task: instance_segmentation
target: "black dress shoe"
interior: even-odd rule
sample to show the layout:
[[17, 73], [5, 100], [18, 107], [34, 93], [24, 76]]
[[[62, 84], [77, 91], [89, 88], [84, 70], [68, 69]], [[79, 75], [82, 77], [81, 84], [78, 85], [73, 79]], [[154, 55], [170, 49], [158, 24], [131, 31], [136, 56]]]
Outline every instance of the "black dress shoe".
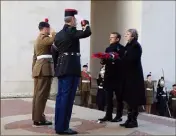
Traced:
[[111, 121], [112, 119], [112, 117], [108, 117], [106, 116], [103, 118], [97, 120], [104, 122], [105, 121]]
[[35, 121], [34, 120], [33, 125], [37, 127], [41, 126], [52, 125], [52, 122], [45, 120], [47, 121], [43, 121], [37, 122]]
[[62, 132], [56, 132], [56, 134], [63, 135], [73, 135], [78, 134], [78, 132], [71, 129], [67, 129], [69, 130], [66, 130]]
[[112, 120], [110, 121], [113, 122], [121, 122], [122, 120], [122, 118], [120, 117], [116, 117]]
[[128, 124], [129, 120], [128, 120], [124, 123], [119, 125], [122, 127], [124, 127]]

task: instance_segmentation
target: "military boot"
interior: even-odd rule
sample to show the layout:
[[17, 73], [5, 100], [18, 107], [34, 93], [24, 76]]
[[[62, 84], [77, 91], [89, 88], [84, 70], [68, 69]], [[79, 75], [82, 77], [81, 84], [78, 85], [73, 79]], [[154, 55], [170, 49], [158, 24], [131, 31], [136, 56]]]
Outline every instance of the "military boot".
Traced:
[[137, 116], [138, 116], [138, 112], [136, 111], [132, 111], [131, 116], [130, 122], [129, 120], [125, 125], [126, 128], [133, 128], [138, 127]]

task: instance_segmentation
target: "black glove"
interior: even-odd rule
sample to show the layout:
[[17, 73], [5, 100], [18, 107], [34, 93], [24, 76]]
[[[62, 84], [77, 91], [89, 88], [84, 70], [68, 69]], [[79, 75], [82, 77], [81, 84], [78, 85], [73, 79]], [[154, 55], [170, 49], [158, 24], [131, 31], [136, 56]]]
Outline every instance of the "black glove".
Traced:
[[82, 19], [81, 24], [82, 27], [86, 25], [89, 25], [89, 21], [87, 20], [83, 20]]

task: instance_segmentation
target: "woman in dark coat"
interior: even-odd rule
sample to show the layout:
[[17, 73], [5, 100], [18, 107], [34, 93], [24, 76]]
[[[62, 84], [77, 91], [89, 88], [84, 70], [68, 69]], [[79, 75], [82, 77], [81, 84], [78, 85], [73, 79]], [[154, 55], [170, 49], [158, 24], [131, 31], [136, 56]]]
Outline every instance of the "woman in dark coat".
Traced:
[[138, 107], [146, 104], [145, 89], [144, 82], [143, 71], [141, 62], [142, 50], [141, 46], [138, 42], [138, 34], [136, 30], [134, 29], [129, 29], [126, 33], [125, 37], [127, 41], [125, 48], [126, 49], [125, 54], [123, 58], [124, 66], [124, 74], [123, 95], [123, 100], [127, 103], [128, 107], [128, 116], [127, 120], [124, 124], [120, 124], [120, 126], [123, 126], [127, 128], [131, 128], [138, 127], [137, 117], [138, 115]]

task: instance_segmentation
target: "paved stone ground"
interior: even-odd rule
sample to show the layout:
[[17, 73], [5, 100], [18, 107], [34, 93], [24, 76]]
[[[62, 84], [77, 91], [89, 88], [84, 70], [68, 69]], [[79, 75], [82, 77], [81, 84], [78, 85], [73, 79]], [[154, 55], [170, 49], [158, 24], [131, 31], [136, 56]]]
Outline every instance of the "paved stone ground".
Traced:
[[[154, 115], [150, 115], [142, 113], [139, 116], [139, 126], [138, 128], [128, 129], [120, 127], [118, 123], [112, 123], [106, 122], [108, 123], [100, 124], [96, 123], [96, 120], [101, 117], [103, 117], [105, 113], [97, 110], [80, 107], [75, 105], [73, 109], [72, 117], [70, 125], [71, 127], [79, 132], [79, 135], [135, 135], [137, 136], [142, 135], [140, 136], [149, 135], [176, 135], [176, 120], [168, 118], [156, 116]], [[1, 99], [1, 135], [55, 135], [54, 128], [54, 126], [42, 127], [38, 128], [32, 127], [31, 115], [31, 111], [32, 107], [30, 98], [23, 99], [19, 99], [15, 98], [17, 99]], [[55, 102], [51, 100], [48, 100], [46, 109], [45, 114], [46, 114], [48, 119], [54, 121], [54, 110]], [[123, 121], [125, 121], [127, 117], [123, 116]]]

